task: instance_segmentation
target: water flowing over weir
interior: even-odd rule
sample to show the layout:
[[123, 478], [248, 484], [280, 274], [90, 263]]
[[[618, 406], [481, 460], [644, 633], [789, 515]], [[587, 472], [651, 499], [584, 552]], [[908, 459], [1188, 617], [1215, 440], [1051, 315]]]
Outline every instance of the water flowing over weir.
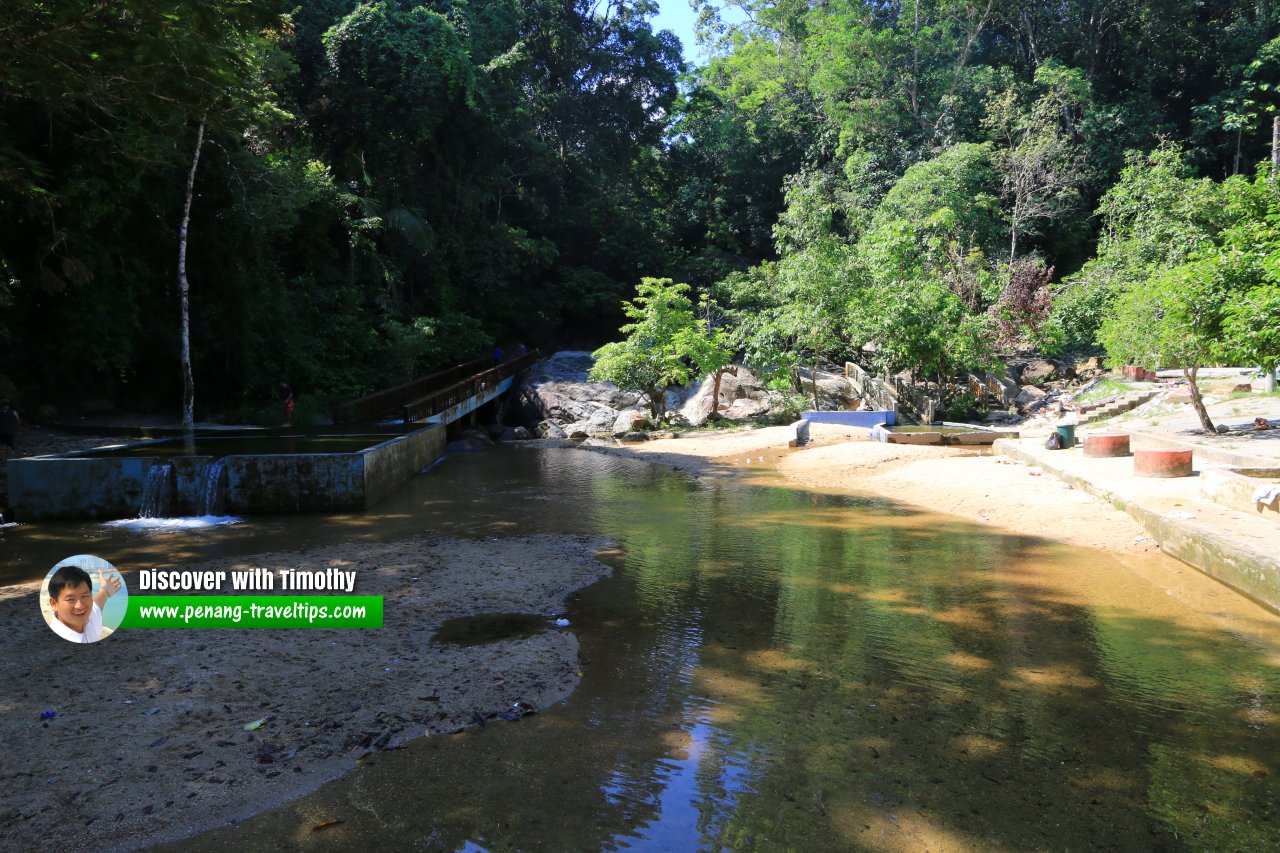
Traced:
[[173, 466], [167, 463], [159, 463], [151, 466], [148, 471], [142, 496], [139, 517], [144, 518], [164, 518], [170, 515], [175, 485]]
[[206, 467], [202, 481], [197, 508], [197, 516], [221, 516], [224, 512], [226, 492], [225, 488], [224, 465], [222, 460], [216, 460]]

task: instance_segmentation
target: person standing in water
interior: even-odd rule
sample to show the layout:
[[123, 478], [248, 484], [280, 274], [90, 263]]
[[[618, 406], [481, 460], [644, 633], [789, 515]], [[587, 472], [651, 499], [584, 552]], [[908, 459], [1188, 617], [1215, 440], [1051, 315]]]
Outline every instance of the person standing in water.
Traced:
[[8, 451], [4, 451], [6, 456], [11, 455], [16, 446], [17, 438], [21, 430], [21, 420], [10, 399], [0, 399], [0, 447], [7, 447]]
[[288, 427], [292, 425], [292, 415], [295, 405], [295, 399], [291, 387], [283, 380], [278, 383], [281, 401], [285, 415], [285, 421], [284, 425]]

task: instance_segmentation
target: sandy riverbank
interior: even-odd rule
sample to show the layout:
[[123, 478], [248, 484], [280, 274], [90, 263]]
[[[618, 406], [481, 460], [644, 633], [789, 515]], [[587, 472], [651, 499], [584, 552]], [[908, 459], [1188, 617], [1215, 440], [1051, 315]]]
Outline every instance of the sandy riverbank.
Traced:
[[780, 427], [712, 433], [687, 433], [680, 438], [590, 449], [642, 458], [700, 478], [741, 477], [762, 484], [787, 485], [816, 491], [866, 493], [960, 517], [1012, 533], [1038, 536], [1067, 544], [1125, 553], [1144, 553], [1154, 546], [1135, 541], [1143, 532], [1133, 520], [1109, 506], [1023, 464], [991, 453], [990, 449], [893, 445], [871, 440], [867, 429], [812, 423], [810, 445], [796, 450], [785, 447], [792, 428]]
[[[364, 544], [183, 565], [184, 569], [337, 567], [358, 572], [355, 594], [385, 596], [385, 628], [380, 631], [301, 630], [192, 632], [127, 630], [93, 646], [77, 647], [55, 639], [40, 620], [34, 583], [0, 590], [0, 686], [0, 739], [6, 745], [0, 769], [0, 849], [123, 850], [220, 824], [289, 800], [354, 767], [363, 757], [423, 735], [453, 731], [523, 703], [537, 710], [564, 698], [578, 683], [578, 643], [571, 630], [549, 628], [533, 637], [469, 646], [430, 643], [434, 629], [449, 618], [486, 613], [559, 614], [568, 594], [608, 576], [605, 540], [549, 536], [483, 540], [419, 539], [381, 545]], [[244, 724], [265, 718], [262, 728], [246, 732]], [[57, 711], [55, 719], [40, 721], [44, 710]]]

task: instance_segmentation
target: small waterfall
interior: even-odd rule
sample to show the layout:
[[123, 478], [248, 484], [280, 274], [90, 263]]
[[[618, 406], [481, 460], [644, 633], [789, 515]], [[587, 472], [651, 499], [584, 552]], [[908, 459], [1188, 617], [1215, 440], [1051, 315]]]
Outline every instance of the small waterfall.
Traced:
[[149, 469], [144, 486], [139, 518], [162, 518], [169, 517], [174, 487], [174, 473], [172, 464], [155, 464]]
[[223, 516], [225, 502], [224, 465], [220, 459], [211, 463], [206, 467], [201, 487], [197, 509], [197, 516]]

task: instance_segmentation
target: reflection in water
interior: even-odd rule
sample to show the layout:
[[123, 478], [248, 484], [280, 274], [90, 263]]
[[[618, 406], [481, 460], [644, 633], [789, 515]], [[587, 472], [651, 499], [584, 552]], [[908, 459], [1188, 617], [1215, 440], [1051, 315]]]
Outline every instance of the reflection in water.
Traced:
[[368, 513], [296, 529], [284, 521], [267, 537], [254, 522], [210, 534], [220, 548], [288, 547], [280, 539], [304, 534], [315, 542], [405, 535], [426, 530], [477, 536], [559, 531], [613, 536], [624, 549], [613, 578], [578, 595], [569, 615], [582, 644], [584, 682], [568, 702], [526, 720], [415, 742], [292, 804], [173, 849], [242, 850], [379, 848], [440, 850], [1057, 849], [1275, 849], [1280, 843], [1276, 810], [1280, 749], [1275, 710], [1280, 678], [1274, 661], [1150, 588], [1136, 595], [1132, 576], [1104, 555], [1008, 536], [881, 502], [717, 483], [705, 487], [638, 463], [571, 450], [520, 450], [454, 458]]

